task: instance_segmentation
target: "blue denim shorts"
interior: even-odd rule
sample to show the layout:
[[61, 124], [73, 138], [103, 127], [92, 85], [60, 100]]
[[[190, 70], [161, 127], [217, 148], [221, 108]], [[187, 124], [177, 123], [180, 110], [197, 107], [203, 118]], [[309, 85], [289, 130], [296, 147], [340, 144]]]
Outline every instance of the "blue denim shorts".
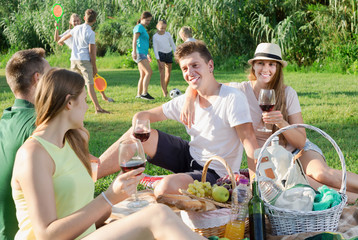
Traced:
[[141, 54], [137, 53], [137, 56], [136, 63], [138, 63], [143, 60], [147, 59], [147, 55], [145, 54]]
[[[305, 151], [312, 150], [318, 153], [322, 156], [324, 160], [326, 160], [322, 151], [317, 145], [313, 143], [308, 139], [306, 139], [306, 141], [305, 145], [303, 149]], [[301, 149], [297, 149], [292, 152], [292, 153], [294, 156], [298, 154], [300, 150]]]

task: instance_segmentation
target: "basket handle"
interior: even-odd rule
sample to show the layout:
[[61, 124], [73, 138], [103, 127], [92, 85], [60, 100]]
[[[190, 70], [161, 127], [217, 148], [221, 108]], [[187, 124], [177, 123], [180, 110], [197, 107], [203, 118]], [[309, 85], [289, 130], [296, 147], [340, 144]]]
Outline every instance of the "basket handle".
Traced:
[[261, 162], [263, 155], [264, 150], [266, 149], [274, 137], [279, 135], [287, 130], [302, 127], [300, 128], [305, 128], [313, 130], [317, 132], [330, 141], [333, 146], [337, 152], [341, 162], [342, 168], [342, 183], [339, 192], [345, 194], [346, 192], [346, 166], [344, 157], [339, 147], [333, 139], [326, 133], [320, 129], [316, 127], [310, 125], [304, 124], [294, 124], [290, 125], [280, 129], [271, 135], [266, 141], [261, 149], [259, 154], [257, 163], [256, 168], [255, 180], [257, 181], [258, 179], [259, 171], [259, 166]]
[[[217, 156], [213, 156], [206, 162], [203, 168], [202, 176], [202, 180], [200, 181], [204, 182], [206, 181], [206, 177], [209, 165], [214, 160], [218, 161], [224, 165], [227, 171], [231, 181], [233, 191], [236, 187], [236, 181], [233, 173], [230, 166], [227, 163], [222, 157]], [[237, 194], [234, 194], [233, 195], [233, 203], [236, 208], [238, 205], [238, 198]], [[234, 191], [232, 192], [234, 193]]]

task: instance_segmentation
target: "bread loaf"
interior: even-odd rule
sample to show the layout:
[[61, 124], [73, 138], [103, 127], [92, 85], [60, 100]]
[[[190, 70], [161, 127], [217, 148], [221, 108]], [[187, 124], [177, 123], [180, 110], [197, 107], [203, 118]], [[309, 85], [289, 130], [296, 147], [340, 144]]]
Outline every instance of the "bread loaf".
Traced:
[[176, 207], [181, 210], [192, 211], [202, 211], [204, 209], [205, 205], [206, 204], [201, 202], [201, 201], [194, 199], [189, 199], [191, 200], [187, 200], [179, 201], [177, 202]]
[[204, 201], [203, 203], [205, 204], [204, 207], [203, 211], [209, 211], [216, 210], [217, 208], [212, 202]]
[[170, 206], [174, 206], [178, 203], [177, 202], [186, 200], [190, 200], [192, 199], [188, 196], [183, 195], [179, 194], [162, 194], [164, 195], [159, 195], [157, 198], [157, 202], [160, 203], [162, 203]]
[[195, 211], [199, 212], [206, 211], [215, 210], [216, 206], [212, 203], [210, 202], [193, 199], [186, 195], [174, 194], [164, 194], [157, 197], [157, 201], [158, 203], [162, 203], [170, 206], [174, 206], [179, 209], [182, 210], [191, 211]]

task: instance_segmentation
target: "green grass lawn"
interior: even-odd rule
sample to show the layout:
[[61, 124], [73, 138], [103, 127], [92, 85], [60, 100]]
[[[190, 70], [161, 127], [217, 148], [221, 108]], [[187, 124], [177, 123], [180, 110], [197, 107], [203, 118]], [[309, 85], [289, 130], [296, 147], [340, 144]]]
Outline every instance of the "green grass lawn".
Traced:
[[[297, 91], [299, 98], [305, 123], [316, 126], [330, 135], [337, 143], [344, 154], [347, 170], [358, 173], [358, 166], [356, 162], [358, 158], [358, 77], [350, 75], [315, 73], [297, 73], [285, 72], [286, 84], [291, 86]], [[139, 74], [137, 70], [107, 70], [98, 72], [108, 81], [107, 95], [115, 99], [115, 103], [100, 102], [103, 108], [112, 112], [112, 114], [95, 115], [92, 103], [88, 101], [90, 107], [85, 118], [85, 126], [91, 132], [90, 150], [93, 155], [99, 156], [131, 126], [131, 118], [137, 112], [159, 106], [170, 99], [161, 96], [161, 91], [158, 71], [154, 71], [148, 92], [157, 99], [153, 101], [135, 99]], [[339, 158], [331, 144], [317, 133], [308, 130], [307, 133], [310, 140], [320, 146], [326, 157], [329, 165], [335, 168], [340, 168]], [[164, 122], [152, 124], [152, 128], [157, 128], [168, 133], [176, 135], [189, 140], [184, 127], [179, 123], [169, 120]], [[5, 81], [4, 70], [0, 68], [0, 110], [12, 105], [14, 98]], [[216, 79], [221, 82], [240, 81], [246, 81], [246, 74], [241, 72], [215, 72]], [[172, 71], [172, 76], [169, 86], [169, 90], [175, 87], [184, 92], [187, 86], [179, 70]], [[112, 175], [96, 182], [96, 194], [107, 188], [114, 176]], [[150, 174], [164, 174], [168, 172], [152, 165], [148, 164], [145, 171]], [[243, 167], [248, 166], [243, 160]]]

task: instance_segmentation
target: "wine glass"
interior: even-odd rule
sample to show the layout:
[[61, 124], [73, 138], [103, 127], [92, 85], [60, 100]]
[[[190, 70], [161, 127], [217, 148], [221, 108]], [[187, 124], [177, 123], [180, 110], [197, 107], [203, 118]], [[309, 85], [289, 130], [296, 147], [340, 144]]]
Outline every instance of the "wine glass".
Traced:
[[147, 141], [150, 135], [151, 128], [150, 127], [150, 123], [149, 119], [136, 119], [135, 126], [134, 124], [133, 136], [138, 139], [142, 142], [143, 142]]
[[[269, 112], [273, 110], [276, 101], [275, 97], [275, 93], [274, 89], [261, 89], [259, 94], [259, 98], [258, 100], [260, 108], [265, 112]], [[256, 129], [259, 131], [264, 132], [272, 132], [272, 130], [266, 128], [266, 123], [264, 123], [264, 127], [260, 129]]]
[[[134, 138], [129, 138], [120, 142], [119, 147], [119, 163], [121, 168], [124, 173], [141, 167], [145, 167], [146, 161], [144, 150], [141, 143], [138, 139]], [[136, 199], [128, 204], [128, 208], [138, 208], [143, 207], [149, 204], [149, 202], [145, 200], [139, 200], [137, 194], [137, 189], [134, 195], [135, 198]]]

